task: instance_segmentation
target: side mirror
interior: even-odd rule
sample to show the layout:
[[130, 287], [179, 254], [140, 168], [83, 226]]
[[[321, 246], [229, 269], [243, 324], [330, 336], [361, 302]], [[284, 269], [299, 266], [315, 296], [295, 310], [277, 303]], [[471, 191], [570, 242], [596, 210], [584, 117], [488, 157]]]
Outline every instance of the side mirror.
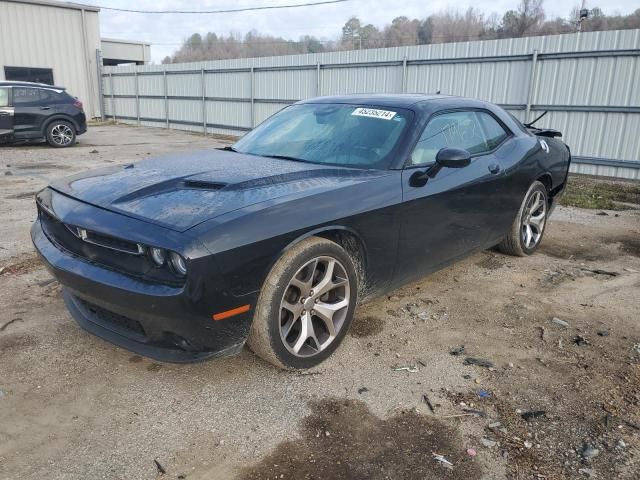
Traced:
[[429, 168], [425, 171], [416, 171], [410, 178], [410, 185], [414, 187], [421, 187], [425, 185], [430, 178], [434, 178], [442, 168], [462, 168], [468, 166], [471, 160], [471, 155], [467, 150], [453, 147], [446, 147], [439, 150], [436, 156], [436, 162]]
[[442, 167], [453, 168], [462, 168], [468, 166], [471, 160], [471, 155], [467, 150], [453, 147], [446, 147], [439, 150], [436, 156], [436, 163]]

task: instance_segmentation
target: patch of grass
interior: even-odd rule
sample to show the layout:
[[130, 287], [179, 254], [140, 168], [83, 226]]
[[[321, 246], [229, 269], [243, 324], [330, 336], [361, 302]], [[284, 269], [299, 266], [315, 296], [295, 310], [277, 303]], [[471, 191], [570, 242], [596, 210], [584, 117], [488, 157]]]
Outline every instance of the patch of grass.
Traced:
[[617, 202], [636, 204], [640, 207], [640, 183], [636, 182], [629, 182], [606, 180], [572, 174], [569, 178], [566, 191], [559, 201], [561, 205], [590, 209], [609, 210], [624, 210], [632, 208], [632, 207]]

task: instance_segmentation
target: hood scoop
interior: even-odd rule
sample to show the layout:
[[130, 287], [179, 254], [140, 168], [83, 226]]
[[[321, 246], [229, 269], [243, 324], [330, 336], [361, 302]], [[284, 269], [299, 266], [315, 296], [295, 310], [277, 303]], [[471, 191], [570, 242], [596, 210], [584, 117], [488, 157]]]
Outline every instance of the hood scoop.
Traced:
[[209, 190], [211, 191], [220, 190], [227, 186], [227, 183], [209, 181], [203, 180], [186, 180], [182, 183], [181, 187], [185, 189]]

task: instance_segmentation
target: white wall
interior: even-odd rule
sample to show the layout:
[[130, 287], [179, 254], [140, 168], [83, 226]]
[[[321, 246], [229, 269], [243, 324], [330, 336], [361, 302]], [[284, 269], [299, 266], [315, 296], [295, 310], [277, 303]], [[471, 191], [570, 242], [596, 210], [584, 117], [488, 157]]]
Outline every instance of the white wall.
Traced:
[[103, 59], [126, 60], [130, 62], [135, 62], [143, 64], [148, 64], [150, 60], [150, 45], [140, 42], [111, 39], [103, 39], [101, 41], [102, 55]]
[[4, 80], [4, 66], [32, 67], [53, 69], [54, 84], [66, 87], [68, 92], [83, 101], [88, 118], [100, 116], [98, 93], [98, 78], [96, 62], [96, 50], [100, 48], [100, 37], [98, 11], [84, 10], [87, 34], [83, 33], [82, 10], [62, 7], [55, 3], [48, 4], [44, 2], [25, 2], [0, 0], [0, 80]]

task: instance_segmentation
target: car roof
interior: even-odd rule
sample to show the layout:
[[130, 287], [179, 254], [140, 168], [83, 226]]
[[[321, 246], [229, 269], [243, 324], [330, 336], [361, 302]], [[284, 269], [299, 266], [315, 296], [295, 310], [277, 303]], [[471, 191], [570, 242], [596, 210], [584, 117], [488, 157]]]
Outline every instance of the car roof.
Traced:
[[328, 96], [312, 98], [298, 102], [296, 103], [335, 103], [371, 105], [402, 108], [411, 106], [421, 102], [446, 98], [453, 98], [449, 96], [437, 94], [433, 95], [417, 93], [409, 93], [405, 94], [356, 94], [350, 95]]
[[0, 81], [0, 87], [4, 87], [21, 86], [30, 87], [47, 88], [55, 90], [66, 90], [66, 87], [57, 86], [41, 83], [28, 82], [22, 81]]

